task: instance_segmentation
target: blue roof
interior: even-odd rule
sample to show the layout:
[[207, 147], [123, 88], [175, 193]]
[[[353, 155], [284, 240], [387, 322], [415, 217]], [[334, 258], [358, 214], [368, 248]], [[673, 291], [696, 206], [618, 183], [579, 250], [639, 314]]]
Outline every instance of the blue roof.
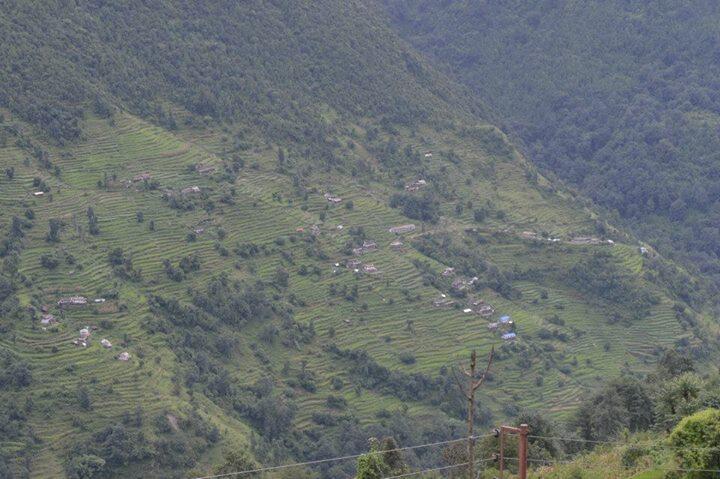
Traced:
[[506, 315], [500, 317], [500, 322], [506, 323], [506, 322], [510, 321], [510, 316]]
[[503, 340], [504, 339], [512, 339], [516, 337], [517, 336], [516, 333], [512, 332], [508, 333], [506, 333], [501, 336]]

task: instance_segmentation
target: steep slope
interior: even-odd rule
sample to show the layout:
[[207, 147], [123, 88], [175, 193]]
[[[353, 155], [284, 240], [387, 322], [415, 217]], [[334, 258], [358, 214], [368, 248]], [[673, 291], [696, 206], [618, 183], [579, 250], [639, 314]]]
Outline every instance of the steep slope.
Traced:
[[639, 235], [662, 252], [694, 266], [717, 284], [719, 237], [716, 229], [718, 205], [717, 149], [720, 144], [716, 120], [719, 110], [717, 21], [720, 11], [716, 3], [703, 1], [684, 3], [657, 1], [634, 4], [618, 1], [597, 3], [552, 1], [529, 5], [522, 2], [457, 2], [393, 0], [386, 2], [400, 31], [411, 43], [437, 60], [501, 114], [509, 130], [519, 135], [534, 162], [580, 188], [582, 192], [626, 220]]
[[[228, 450], [248, 451], [244, 465], [321, 458], [364, 451], [369, 435], [393, 435], [405, 444], [457, 437], [464, 406], [448, 371], [474, 347], [483, 355], [495, 344], [499, 349], [497, 365], [482, 398], [481, 422], [514, 415], [522, 408], [537, 408], [562, 417], [584, 393], [620, 367], [644, 371], [663, 347], [677, 347], [702, 356], [714, 346], [716, 330], [682, 301], [698, 292], [692, 278], [650, 252], [643, 256], [631, 237], [600, 220], [585, 201], [555, 186], [536, 171], [497, 128], [472, 115], [482, 108], [462, 104], [463, 92], [422, 62], [394, 36], [377, 11], [362, 5], [268, 3], [163, 4], [153, 11], [98, 2], [85, 7], [68, 6], [56, 22], [40, 4], [16, 6], [2, 12], [4, 39], [35, 30], [55, 86], [43, 91], [20, 61], [43, 66], [42, 55], [14, 53], [3, 87], [0, 199], [3, 207], [1, 353], [0, 461], [21, 477], [72, 477], [98, 470], [109, 476], [184, 477], [213, 471]], [[173, 39], [176, 56], [149, 50], [130, 34], [147, 28], [159, 38]], [[257, 81], [259, 90], [235, 89], [236, 61]], [[323, 478], [351, 475], [353, 462], [321, 465]], [[437, 464], [440, 452], [432, 449], [409, 457], [414, 464]], [[339, 44], [340, 58], [309, 41], [312, 36]], [[87, 66], [104, 53], [112, 57], [112, 69], [94, 71]], [[58, 300], [79, 295], [90, 299], [87, 305], [59, 307]], [[507, 313], [515, 322], [491, 331], [488, 325]], [[273, 65], [273, 51], [294, 76], [285, 78]], [[488, 318], [475, 313], [480, 298], [495, 309]], [[198, 50], [212, 33], [220, 53]], [[210, 91], [199, 104], [191, 96], [205, 83]], [[71, 344], [88, 325], [87, 346]], [[78, 95], [62, 94], [61, 82], [78, 87]], [[519, 337], [503, 343], [499, 335], [512, 329]], [[249, 35], [257, 51], [238, 50]], [[410, 223], [416, 227], [397, 234], [388, 229]], [[18, 53], [33, 43], [10, 41]], [[277, 16], [289, 31], [277, 35]], [[272, 39], [284, 48], [261, 48]], [[58, 322], [40, 323], [48, 313]]]

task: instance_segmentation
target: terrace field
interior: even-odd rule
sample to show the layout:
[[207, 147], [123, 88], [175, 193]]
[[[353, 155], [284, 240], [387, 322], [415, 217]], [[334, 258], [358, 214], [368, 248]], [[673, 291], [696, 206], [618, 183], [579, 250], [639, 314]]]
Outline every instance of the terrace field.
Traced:
[[[405, 410], [414, 417], [445, 416], [434, 404], [360, 385], [358, 365], [332, 351], [365, 351], [379, 366], [408, 375], [443, 376], [474, 348], [483, 357], [494, 344], [499, 353], [491, 381], [481, 390], [480, 400], [489, 425], [527, 408], [565, 417], [584, 394], [621, 370], [647, 371], [663, 348], [679, 345], [693, 352], [708, 347], [702, 336], [714, 334], [700, 313], [691, 309], [657, 272], [659, 266], [683, 274], [653, 254], [641, 255], [638, 242], [600, 219], [581, 199], [541, 177], [493, 126], [479, 125], [469, 134], [423, 130], [395, 131], [370, 140], [361, 125], [346, 125], [334, 149], [340, 168], [320, 168], [292, 145], [285, 145], [289, 168], [278, 161], [278, 147], [254, 137], [242, 151], [232, 147], [233, 127], [183, 127], [171, 132], [123, 112], [108, 120], [89, 116], [83, 125], [84, 139], [63, 148], [41, 142], [31, 128], [5, 112], [6, 122], [22, 126], [0, 151], [0, 169], [14, 168], [14, 174], [0, 177], [0, 198], [6, 235], [13, 216], [26, 217], [28, 208], [34, 213], [23, 239], [18, 274], [24, 279], [16, 294], [23, 308], [33, 308], [33, 320], [1, 319], [0, 347], [28, 363], [33, 376], [30, 387], [0, 393], [21, 403], [32, 397], [27, 419], [37, 439], [32, 445], [12, 440], [0, 443], [6, 453], [29, 450], [31, 477], [62, 477], [69, 448], [137, 410], [145, 420], [141, 429], [150, 439], [164, 435], [154, 425], [157, 417], [187, 417], [193, 411], [220, 431], [220, 439], [198, 452], [193, 463], [176, 469], [208, 472], [226, 447], [249, 444], [254, 426], [225, 400], [183, 380], [188, 365], [178, 338], [193, 333], [169, 317], [170, 331], [157, 327], [156, 298], [175, 299], [187, 306], [221, 277], [248, 285], [260, 282], [273, 310], [269, 316], [200, 330], [207, 340], [229, 339], [229, 351], [217, 361], [229, 372], [233, 387], [247, 388], [266, 378], [290, 391], [298, 409], [291, 422], [298, 431], [317, 427], [317, 413], [342, 414], [326, 405], [328, 396], [344, 397], [347, 413], [370, 425], [387, 411]], [[608, 269], [639, 297], [609, 298], [577, 283], [585, 264]], [[420, 222], [389, 206], [394, 194], [421, 197], [430, 191], [439, 199], [439, 221]], [[378, 269], [374, 274], [345, 268], [350, 240], [360, 245], [363, 239], [377, 242], [378, 248], [356, 258]], [[501, 315], [511, 315], [518, 339], [505, 342], [487, 326]], [[381, 149], [385, 141], [395, 141], [394, 155], [406, 157], [406, 166], [388, 166]], [[482, 299], [496, 310], [490, 318], [464, 310], [472, 299]], [[68, 295], [85, 295], [91, 304], [59, 310], [56, 301]], [[387, 228], [411, 222], [417, 229], [401, 236], [402, 248], [389, 247], [396, 238]], [[19, 138], [27, 138], [47, 151], [53, 168], [39, 160]], [[83, 326], [96, 327], [86, 348], [70, 344]], [[480, 277], [467, 291], [452, 296], [452, 279]], [[417, 193], [403, 193], [403, 184], [424, 177], [429, 184]], [[60, 323], [43, 329], [39, 319], [43, 305]], [[58, 241], [47, 241], [50, 220], [62, 220]], [[91, 408], [78, 406], [79, 389], [89, 391]], [[432, 302], [445, 293], [456, 305], [436, 308]], [[572, 237], [598, 237], [600, 244], [572, 244]], [[196, 264], [171, 279], [183, 258]], [[146, 477], [168, 477], [166, 469], [145, 470]], [[679, 320], [681, 312], [696, 319], [694, 328]], [[332, 206], [322, 194], [341, 196], [342, 202]], [[536, 233], [559, 240], [529, 239], [523, 232]], [[97, 219], [95, 235], [90, 230], [88, 208]], [[352, 165], [369, 165], [364, 173], [352, 174]], [[122, 350], [131, 353], [128, 363], [115, 359]], [[448, 266], [457, 270], [453, 278], [440, 275]], [[113, 343], [111, 350], [99, 345], [102, 337]], [[147, 181], [132, 181], [143, 172], [149, 174]], [[32, 195], [44, 185], [47, 191], [41, 196]], [[201, 193], [181, 191], [197, 185]]]

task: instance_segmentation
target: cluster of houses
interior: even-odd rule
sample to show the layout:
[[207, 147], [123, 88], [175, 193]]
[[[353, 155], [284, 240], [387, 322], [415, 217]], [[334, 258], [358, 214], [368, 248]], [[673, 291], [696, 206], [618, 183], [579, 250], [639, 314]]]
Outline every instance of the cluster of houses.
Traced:
[[71, 342], [77, 347], [87, 347], [89, 343], [89, 339], [91, 335], [91, 331], [97, 328], [91, 328], [89, 325], [79, 330], [79, 337]]
[[[577, 236], [569, 239], [567, 242], [573, 245], [596, 245], [603, 244], [614, 245], [614, 241], [610, 239], [605, 239], [605, 240], [592, 236]], [[547, 241], [553, 243], [558, 243], [562, 241], [562, 238], [550, 237], [545, 237], [536, 232], [530, 231], [522, 231], [519, 236], [524, 239], [528, 240]]]
[[[92, 333], [98, 328], [96, 327], [85, 326], [85, 327], [79, 330], [79, 337], [72, 341], [72, 344], [78, 347], [86, 348], [89, 344]], [[116, 358], [117, 360], [124, 361], [129, 361], [131, 357], [129, 353], [125, 351], [120, 353]], [[108, 339], [104, 338], [100, 341], [101, 346], [105, 349], [112, 349], [113, 345]]]
[[[60, 308], [74, 306], [86, 306], [89, 302], [88, 298], [81, 296], [71, 296], [69, 297], [60, 298], [57, 302], [57, 304]], [[105, 303], [107, 299], [100, 297], [102, 298], [95, 298], [92, 303], [98, 304]]]
[[[379, 273], [379, 270], [374, 264], [370, 263], [363, 264], [360, 260], [354, 259], [350, 259], [345, 264], [348, 269], [356, 273], [360, 273], [361, 272], [369, 274]], [[340, 264], [336, 263], [336, 268]]]
[[324, 197], [329, 203], [334, 204], [338, 204], [342, 202], [342, 198], [338, 196], [328, 193], [324, 193]]
[[454, 279], [451, 285], [454, 291], [461, 292], [468, 290], [472, 286], [479, 282], [479, 278], [475, 277], [471, 278], [460, 277]]
[[215, 172], [216, 171], [216, 167], [211, 165], [206, 165], [196, 164], [195, 167], [196, 172], [202, 175], [210, 174]]
[[499, 331], [501, 334], [501, 338], [506, 341], [513, 340], [517, 338], [517, 334], [515, 331], [515, 327], [514, 322], [509, 315], [502, 315], [497, 322], [492, 322], [488, 324], [488, 329], [491, 331]]
[[562, 240], [560, 238], [546, 237], [548, 238], [542, 236], [538, 233], [530, 231], [522, 231], [519, 236], [524, 239], [529, 240], [543, 240], [548, 241], [554, 243], [560, 242]]
[[139, 182], [147, 181], [151, 180], [152, 177], [150, 173], [144, 172], [137, 175], [132, 178], [132, 182], [136, 183]]
[[417, 191], [426, 186], [427, 186], [427, 184], [426, 180], [422, 179], [418, 179], [418, 180], [412, 182], [405, 185], [405, 190], [409, 192], [413, 192]]
[[[514, 323], [508, 315], [502, 315], [497, 322], [491, 322], [487, 324], [490, 331], [499, 331], [503, 340], [508, 341], [516, 339], [517, 335], [514, 327]], [[481, 298], [471, 298], [466, 306], [463, 310], [464, 313], [473, 313], [489, 319], [495, 313], [495, 309]], [[477, 276], [472, 278], [456, 277], [452, 283], [452, 289], [458, 292], [463, 292], [480, 280]], [[434, 307], [450, 307], [455, 305], [455, 300], [448, 298], [446, 294], [441, 294], [439, 298], [435, 299], [432, 303]], [[441, 276], [447, 278], [455, 277], [455, 270], [451, 267], [447, 267], [442, 271]]]
[[374, 251], [378, 250], [378, 246], [375, 241], [365, 240], [361, 246], [353, 248], [352, 253], [357, 256]]
[[88, 304], [88, 298], [81, 296], [71, 296], [69, 297], [61, 298], [57, 303], [58, 307], [77, 306], [83, 306]]

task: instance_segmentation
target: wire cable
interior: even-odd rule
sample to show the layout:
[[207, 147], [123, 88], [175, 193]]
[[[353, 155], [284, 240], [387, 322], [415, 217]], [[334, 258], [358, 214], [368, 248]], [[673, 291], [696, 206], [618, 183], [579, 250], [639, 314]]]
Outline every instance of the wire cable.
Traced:
[[452, 440], [436, 442], [387, 450], [375, 451], [371, 451], [358, 454], [329, 458], [318, 460], [266, 467], [249, 470], [240, 471], [197, 477], [194, 479], [214, 479], [230, 477], [234, 477], [257, 473], [277, 470], [295, 467], [314, 465], [331, 462], [337, 462], [352, 459], [356, 459], [361, 456], [375, 454], [382, 454], [390, 452], [395, 452], [411, 450], [466, 441], [470, 439], [477, 439], [494, 436], [494, 434], [487, 434], [485, 435], [478, 435]]
[[608, 444], [628, 446], [656, 446], [669, 449], [676, 450], [698, 451], [703, 450], [720, 450], [720, 446], [705, 446], [691, 447], [675, 446], [668, 444], [663, 444], [657, 441], [632, 442], [622, 441], [611, 441], [589, 440], [574, 438], [555, 436], [548, 436], [528, 435], [528, 438], [554, 440], [585, 443], [602, 444]]
[[[426, 469], [418, 471], [392, 476], [388, 476], [382, 479], [395, 479], [414, 476], [414, 475], [423, 474], [429, 472], [435, 472], [469, 465], [469, 461], [464, 463], [461, 463], [447, 466], [443, 466], [435, 468]], [[489, 459], [484, 459], [475, 461], [475, 464], [482, 464], [489, 461], [494, 460], [491, 458], [487, 458]]]

